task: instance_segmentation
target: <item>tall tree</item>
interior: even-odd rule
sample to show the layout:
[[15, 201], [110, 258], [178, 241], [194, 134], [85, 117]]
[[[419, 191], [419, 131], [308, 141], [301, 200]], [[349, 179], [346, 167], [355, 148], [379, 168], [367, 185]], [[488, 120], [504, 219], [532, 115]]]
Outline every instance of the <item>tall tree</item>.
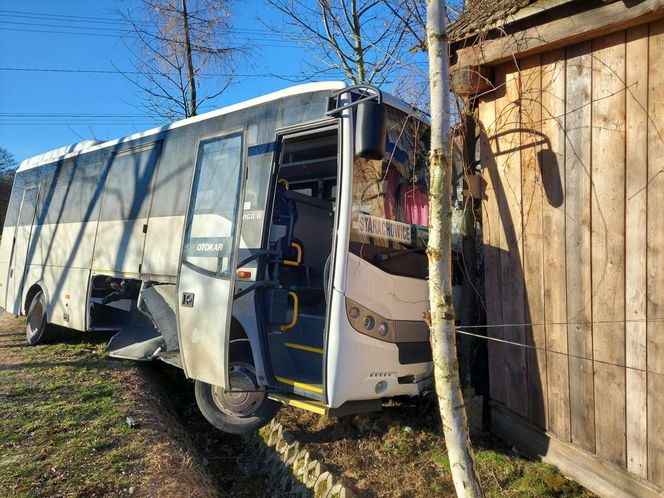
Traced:
[[126, 43], [133, 55], [134, 71], [124, 73], [142, 92], [144, 105], [150, 114], [171, 121], [178, 118], [194, 116], [210, 101], [223, 93], [232, 82], [236, 56], [243, 48], [232, 44], [229, 33], [231, 14], [228, 1], [212, 0], [138, 0], [137, 5], [122, 14], [131, 29]]
[[435, 385], [444, 434], [455, 488], [459, 497], [479, 497], [483, 496], [475, 466], [468, 431], [467, 417], [461, 390], [456, 345], [452, 288], [451, 244], [452, 182], [452, 138], [450, 124], [451, 109], [449, 79], [449, 61], [444, 0], [427, 0], [427, 43], [429, 58], [429, 65], [431, 116], [431, 148], [429, 160], [430, 176], [429, 211], [430, 215], [428, 252], [429, 268], [430, 335], [433, 357]]
[[7, 209], [11, 193], [15, 171], [18, 164], [13, 154], [3, 147], [0, 147], [0, 223], [4, 223]]
[[[406, 0], [267, 0], [280, 13], [287, 28], [286, 36], [297, 42], [308, 51], [311, 57], [307, 62], [309, 67], [304, 76], [309, 78], [332, 73], [341, 74], [355, 84], [381, 84], [394, 79], [395, 71], [401, 68], [415, 68], [416, 54], [411, 50], [417, 43], [412, 30], [407, 28], [413, 17], [409, 9], [401, 8]], [[273, 31], [281, 31], [277, 27], [272, 26]]]

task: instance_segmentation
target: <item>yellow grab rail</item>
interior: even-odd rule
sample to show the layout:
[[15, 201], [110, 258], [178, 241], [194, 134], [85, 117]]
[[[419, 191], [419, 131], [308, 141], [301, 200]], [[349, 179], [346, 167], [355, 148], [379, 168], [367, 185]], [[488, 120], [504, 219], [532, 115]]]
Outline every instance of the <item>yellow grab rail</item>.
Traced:
[[293, 300], [293, 316], [291, 321], [289, 324], [283, 325], [280, 328], [281, 331], [286, 331], [291, 329], [296, 326], [298, 320], [299, 300], [297, 295], [294, 291], [289, 291], [288, 294]]
[[289, 266], [299, 266], [302, 261], [302, 249], [301, 245], [296, 242], [291, 242], [291, 247], [295, 248], [297, 253], [296, 259], [295, 261], [289, 260], [283, 260], [283, 264]]

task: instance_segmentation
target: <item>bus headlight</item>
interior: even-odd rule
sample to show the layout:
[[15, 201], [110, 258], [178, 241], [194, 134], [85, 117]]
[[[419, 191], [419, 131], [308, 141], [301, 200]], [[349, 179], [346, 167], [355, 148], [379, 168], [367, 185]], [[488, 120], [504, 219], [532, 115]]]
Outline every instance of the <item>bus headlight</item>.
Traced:
[[378, 340], [388, 342], [396, 342], [396, 331], [397, 327], [395, 322], [347, 298], [346, 299], [346, 314], [349, 322], [354, 329], [363, 334]]
[[378, 332], [381, 337], [386, 337], [389, 333], [389, 327], [387, 323], [385, 322], [381, 322], [378, 327]]

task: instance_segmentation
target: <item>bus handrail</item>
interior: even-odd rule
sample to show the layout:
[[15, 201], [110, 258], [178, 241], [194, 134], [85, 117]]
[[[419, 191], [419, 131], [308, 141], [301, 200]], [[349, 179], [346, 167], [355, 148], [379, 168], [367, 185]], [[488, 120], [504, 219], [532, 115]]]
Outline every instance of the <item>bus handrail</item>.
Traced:
[[264, 280], [260, 280], [262, 281], [257, 281], [250, 286], [238, 292], [233, 295], [233, 300], [238, 299], [260, 288], [265, 287], [278, 287], [278, 283], [274, 281]]
[[299, 299], [297, 295], [294, 291], [289, 291], [288, 294], [293, 300], [293, 314], [291, 322], [285, 325], [280, 326], [280, 331], [286, 331], [294, 328], [297, 324], [299, 316]]
[[280, 250], [261, 249], [263, 250], [256, 251], [252, 254], [237, 264], [237, 268], [241, 268], [250, 262], [261, 257], [266, 256], [281, 256], [282, 254]]

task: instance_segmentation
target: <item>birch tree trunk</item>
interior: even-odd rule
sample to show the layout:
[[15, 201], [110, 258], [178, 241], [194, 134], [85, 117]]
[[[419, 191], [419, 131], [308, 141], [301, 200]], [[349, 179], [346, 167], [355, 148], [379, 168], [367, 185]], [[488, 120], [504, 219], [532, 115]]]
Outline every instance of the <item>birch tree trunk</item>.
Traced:
[[427, 0], [427, 41], [428, 47], [431, 108], [431, 148], [429, 160], [430, 176], [429, 206], [430, 210], [428, 254], [429, 268], [430, 338], [433, 356], [435, 385], [446, 445], [455, 489], [459, 497], [483, 497], [473, 459], [468, 432], [466, 411], [461, 391], [456, 346], [451, 270], [451, 196], [452, 182], [450, 110], [448, 55], [444, 0]]

